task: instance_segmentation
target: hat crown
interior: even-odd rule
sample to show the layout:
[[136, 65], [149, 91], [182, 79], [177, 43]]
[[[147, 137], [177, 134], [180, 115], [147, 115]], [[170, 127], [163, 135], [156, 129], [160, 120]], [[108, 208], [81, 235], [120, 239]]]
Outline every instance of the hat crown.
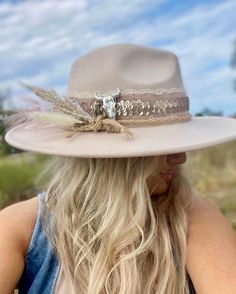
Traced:
[[68, 84], [67, 95], [72, 96], [88, 93], [93, 94], [97, 92], [105, 92], [119, 88], [121, 91], [130, 90], [138, 91], [146, 89], [156, 91], [161, 90], [171, 91], [174, 89], [184, 91], [180, 68], [177, 56], [173, 53], [168, 51], [139, 45], [129, 44], [116, 44], [102, 47], [89, 52], [74, 61], [71, 68]]

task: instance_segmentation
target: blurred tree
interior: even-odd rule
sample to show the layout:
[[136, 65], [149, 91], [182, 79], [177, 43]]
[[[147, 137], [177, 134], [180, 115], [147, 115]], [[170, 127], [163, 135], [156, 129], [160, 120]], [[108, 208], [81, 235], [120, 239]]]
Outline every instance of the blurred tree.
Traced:
[[216, 111], [212, 110], [208, 107], [206, 107], [201, 111], [196, 113], [195, 115], [198, 116], [223, 116], [223, 112], [221, 111]]
[[4, 105], [8, 98], [8, 96], [9, 98], [11, 94], [11, 90], [12, 89], [8, 88], [4, 90], [0, 90], [0, 112], [1, 110], [0, 114], [4, 109]]
[[8, 88], [9, 89], [1, 90], [0, 91], [0, 156], [7, 155], [5, 154], [10, 154], [19, 152], [19, 150], [12, 147], [5, 142], [4, 137], [6, 131], [5, 128], [4, 122], [4, 118], [13, 113], [14, 111], [4, 109], [4, 106], [6, 102], [9, 98], [11, 94], [11, 90]]
[[[221, 112], [223, 111], [214, 111], [209, 108], [210, 107], [206, 107], [201, 111], [196, 113], [195, 115], [198, 116], [222, 116], [225, 115]], [[236, 72], [236, 38], [233, 44], [233, 50], [230, 62], [230, 65], [235, 72]], [[236, 92], [236, 76], [233, 81], [233, 88]], [[235, 117], [236, 119], [236, 112], [232, 114], [231, 117]]]
[[[236, 40], [234, 40], [233, 46], [233, 50], [231, 58], [230, 64], [233, 70], [236, 71]], [[233, 88], [235, 92], [236, 90], [236, 77], [234, 77], [233, 82]]]

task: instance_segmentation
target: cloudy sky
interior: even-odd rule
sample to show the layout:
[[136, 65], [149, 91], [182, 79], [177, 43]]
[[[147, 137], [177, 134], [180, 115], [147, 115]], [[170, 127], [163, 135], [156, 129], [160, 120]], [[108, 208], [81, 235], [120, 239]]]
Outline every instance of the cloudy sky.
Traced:
[[162, 0], [87, 0], [61, 1], [57, 0], [39, 1], [10, 1], [0, 1], [0, 90], [4, 91], [11, 87], [13, 105], [21, 105], [21, 98], [30, 94], [18, 85], [18, 81], [21, 80], [37, 86], [56, 89], [61, 94], [66, 94], [66, 86], [71, 65], [74, 60], [86, 52], [101, 46], [117, 43], [132, 43], [171, 50], [177, 54], [180, 61], [185, 87], [190, 99], [190, 110], [193, 115], [205, 107], [209, 107], [216, 111], [223, 111], [224, 115], [230, 115], [236, 112], [236, 94], [233, 90], [233, 78], [234, 74], [229, 65], [233, 48], [233, 42], [236, 38], [236, 1], [198, 0], [178, 0], [174, 1]]

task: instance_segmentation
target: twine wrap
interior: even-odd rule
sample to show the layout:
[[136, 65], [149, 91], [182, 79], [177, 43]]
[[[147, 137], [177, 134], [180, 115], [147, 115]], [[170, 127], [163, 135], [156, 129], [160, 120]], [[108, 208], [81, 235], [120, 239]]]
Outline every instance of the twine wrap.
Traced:
[[[124, 133], [128, 138], [132, 138], [132, 132], [126, 127], [134, 127], [151, 126], [163, 124], [168, 124], [180, 122], [189, 121], [192, 116], [189, 112], [189, 99], [183, 91], [165, 91], [159, 92], [147, 90], [135, 91], [132, 93], [123, 93], [118, 97], [116, 99], [116, 118], [114, 119], [107, 118], [107, 114], [101, 103], [101, 114], [97, 116], [97, 99], [92, 97], [88, 98], [80, 97], [68, 97], [67, 99], [76, 107], [80, 107], [93, 118], [88, 125], [81, 126], [73, 126], [75, 127], [74, 131], [84, 132], [85, 131], [96, 131], [119, 132]], [[113, 94], [110, 93], [106, 94], [101, 94], [105, 97]]]
[[132, 133], [129, 129], [124, 126], [123, 126], [114, 120], [106, 118], [106, 115], [103, 114], [91, 119], [89, 123], [84, 125], [78, 124], [74, 124], [72, 129], [73, 133], [65, 137], [69, 138], [73, 136], [75, 132], [83, 132], [92, 131], [96, 132], [101, 131], [106, 131], [109, 133], [123, 133], [125, 134], [127, 138], [132, 138]]

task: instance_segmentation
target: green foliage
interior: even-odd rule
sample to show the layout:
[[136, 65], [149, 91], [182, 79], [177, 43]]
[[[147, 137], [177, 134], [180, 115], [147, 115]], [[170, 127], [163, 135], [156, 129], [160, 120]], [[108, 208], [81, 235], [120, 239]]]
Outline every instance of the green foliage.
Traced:
[[0, 157], [13, 152], [13, 148], [5, 142], [4, 138], [5, 132], [5, 127], [2, 120], [0, 120]]
[[13, 202], [19, 201], [24, 199], [33, 197], [38, 190], [41, 184], [40, 182], [37, 182], [37, 177], [42, 169], [46, 159], [46, 157], [41, 155], [30, 155], [22, 153], [3, 157], [0, 161], [0, 206], [1, 208]]
[[5, 131], [5, 126], [3, 122], [3, 119], [8, 115], [12, 114], [13, 112], [14, 111], [4, 110], [4, 105], [6, 101], [10, 98], [11, 94], [11, 89], [0, 89], [0, 157], [6, 154], [9, 154], [13, 152], [13, 147], [9, 146], [5, 141], [4, 139]]
[[7, 143], [4, 138], [6, 131], [6, 127], [3, 121], [3, 117], [4, 118], [9, 115], [13, 114], [13, 111], [5, 111], [0, 109], [0, 157], [4, 156], [5, 155], [14, 153], [18, 152], [22, 152], [21, 151], [13, 147], [8, 144]]

